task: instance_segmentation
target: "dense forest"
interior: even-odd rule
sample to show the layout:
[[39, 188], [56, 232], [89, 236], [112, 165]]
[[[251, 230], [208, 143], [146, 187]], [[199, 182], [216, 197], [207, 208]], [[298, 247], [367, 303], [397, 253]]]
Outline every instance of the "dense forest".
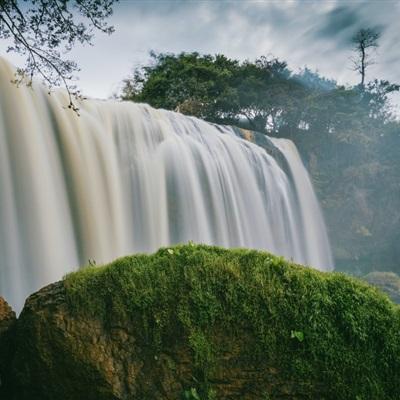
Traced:
[[[365, 71], [368, 64], [358, 64], [357, 56], [353, 61], [362, 81], [357, 85], [342, 85], [307, 68], [295, 72], [283, 61], [276, 58], [261, 57], [253, 61], [240, 62], [222, 55], [202, 55], [197, 53], [161, 54], [152, 52], [149, 64], [137, 69], [124, 82], [121, 95], [121, 99], [148, 103], [155, 107], [178, 111], [220, 124], [231, 124], [261, 132], [271, 136], [289, 138], [295, 142], [311, 175], [323, 208], [331, 239], [337, 269], [362, 275], [375, 270], [400, 272], [398, 261], [400, 254], [397, 239], [400, 232], [400, 213], [399, 209], [400, 189], [400, 162], [397, 152], [400, 141], [400, 123], [391, 102], [391, 95], [399, 89], [399, 85], [382, 79], [365, 80]], [[363, 55], [355, 47], [356, 56]]]

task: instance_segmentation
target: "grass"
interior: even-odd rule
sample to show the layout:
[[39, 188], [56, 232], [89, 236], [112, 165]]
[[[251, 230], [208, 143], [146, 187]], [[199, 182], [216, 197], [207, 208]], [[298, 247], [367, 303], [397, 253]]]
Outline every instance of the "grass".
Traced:
[[191, 348], [196, 369], [196, 391], [203, 400], [212, 392], [209, 379], [220, 363], [222, 351], [221, 334], [226, 336], [227, 341], [245, 337], [246, 348], [241, 353], [255, 365], [270, 365], [279, 370], [282, 377], [299, 385], [307, 398], [316, 398], [314, 393], [324, 393], [318, 398], [333, 399], [397, 399], [400, 392], [400, 309], [378, 290], [359, 280], [337, 273], [325, 273], [293, 264], [267, 253], [252, 250], [230, 249], [190, 244], [161, 249], [153, 255], [137, 255], [121, 258], [108, 265], [100, 267], [89, 266], [64, 278], [69, 307], [74, 314], [102, 319], [106, 325], [110, 321], [133, 321], [140, 326], [140, 334], [156, 355], [169, 345], [172, 337], [183, 341]]

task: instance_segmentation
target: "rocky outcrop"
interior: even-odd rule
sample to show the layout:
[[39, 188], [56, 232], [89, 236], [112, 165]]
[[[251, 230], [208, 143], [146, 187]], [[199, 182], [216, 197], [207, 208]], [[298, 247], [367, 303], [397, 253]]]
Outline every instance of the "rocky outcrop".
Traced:
[[5, 394], [8, 389], [8, 384], [9, 380], [8, 373], [10, 368], [11, 358], [13, 350], [13, 338], [14, 330], [16, 319], [16, 315], [15, 313], [4, 299], [0, 296], [0, 398], [3, 398]]
[[150, 256], [139, 255], [120, 259], [108, 266], [87, 268], [68, 276], [62, 281], [48, 286], [29, 297], [14, 329], [14, 350], [8, 360], [9, 379], [7, 400], [154, 400], [191, 400], [330, 399], [334, 400], [375, 399], [395, 400], [400, 390], [400, 309], [367, 284], [336, 274], [326, 274], [297, 266], [266, 253], [244, 250], [228, 250], [191, 244], [161, 250]]
[[122, 320], [111, 316], [107, 323], [98, 318], [83, 318], [74, 314], [68, 305], [64, 283], [59, 282], [45, 288], [29, 297], [19, 320], [17, 337], [18, 347], [13, 359], [14, 377], [16, 384], [14, 388], [15, 398], [19, 400], [74, 400], [78, 399], [93, 400], [134, 399], [148, 400], [161, 399], [169, 400], [184, 399], [239, 399], [244, 400], [261, 399], [269, 392], [276, 393], [274, 399], [303, 399], [305, 389], [283, 379], [278, 370], [267, 363], [253, 361], [248, 351], [255, 343], [251, 334], [231, 335], [223, 329], [215, 332], [215, 345], [220, 346], [223, 352], [220, 362], [208, 377], [205, 389], [197, 389], [200, 380], [204, 378], [196, 366], [192, 349], [186, 336], [178, 331], [175, 337], [166, 338], [162, 349], [156, 349], [152, 340], [143, 338], [143, 325], [139, 317], [137, 321], [128, 319]]
[[0, 298], [0, 339], [3, 334], [4, 334], [9, 330], [16, 320], [16, 315], [15, 313], [8, 304], [1, 296]]

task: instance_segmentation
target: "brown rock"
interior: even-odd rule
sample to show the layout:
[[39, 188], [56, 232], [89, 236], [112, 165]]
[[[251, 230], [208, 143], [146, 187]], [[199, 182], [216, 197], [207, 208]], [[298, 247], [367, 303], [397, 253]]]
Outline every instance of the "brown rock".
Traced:
[[10, 327], [15, 321], [16, 317], [15, 313], [8, 304], [1, 296], [0, 299], [0, 336], [7, 331]]
[[[184, 397], [185, 392], [196, 385], [196, 373], [192, 352], [188, 346], [187, 338], [177, 336], [170, 339], [170, 345], [157, 352], [147, 343], [140, 338], [139, 330], [143, 329], [140, 324], [133, 321], [112, 321], [107, 327], [98, 319], [85, 319], [74, 316], [67, 307], [65, 299], [65, 291], [62, 281], [45, 288], [29, 297], [19, 320], [17, 328], [17, 349], [14, 361], [15, 391], [18, 400], [52, 399], [56, 400], [107, 400], [122, 399], [159, 400], [196, 399], [196, 397]], [[306, 397], [294, 395], [296, 390], [290, 390], [284, 385], [276, 369], [248, 358], [247, 350], [251, 342], [251, 337], [242, 336], [235, 339], [228, 337], [222, 331], [215, 334], [221, 339], [219, 344], [224, 350], [223, 358], [216, 369], [210, 374], [209, 384], [217, 399], [246, 400], [262, 399], [267, 387], [277, 395], [273, 399], [300, 399]]]
[[8, 392], [9, 383], [10, 379], [8, 374], [11, 368], [11, 359], [13, 351], [13, 340], [16, 317], [15, 313], [4, 299], [0, 296], [0, 398], [4, 398]]

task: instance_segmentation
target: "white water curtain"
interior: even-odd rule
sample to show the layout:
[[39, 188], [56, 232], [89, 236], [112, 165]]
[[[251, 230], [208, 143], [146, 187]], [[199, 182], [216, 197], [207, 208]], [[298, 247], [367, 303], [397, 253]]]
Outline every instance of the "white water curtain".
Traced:
[[4, 60], [0, 60], [0, 293], [19, 311], [27, 295], [93, 259], [99, 264], [135, 252], [151, 252], [164, 245], [191, 241], [231, 247], [245, 247], [263, 249], [324, 270], [332, 269], [332, 259], [324, 222], [310, 180], [293, 143], [282, 139], [271, 140], [281, 154], [280, 164], [265, 149], [238, 137], [230, 127], [218, 127], [200, 120], [134, 103], [111, 101], [83, 101], [79, 116], [64, 107], [68, 100], [61, 90], [49, 95], [43, 86], [17, 87], [11, 83], [14, 71]]

